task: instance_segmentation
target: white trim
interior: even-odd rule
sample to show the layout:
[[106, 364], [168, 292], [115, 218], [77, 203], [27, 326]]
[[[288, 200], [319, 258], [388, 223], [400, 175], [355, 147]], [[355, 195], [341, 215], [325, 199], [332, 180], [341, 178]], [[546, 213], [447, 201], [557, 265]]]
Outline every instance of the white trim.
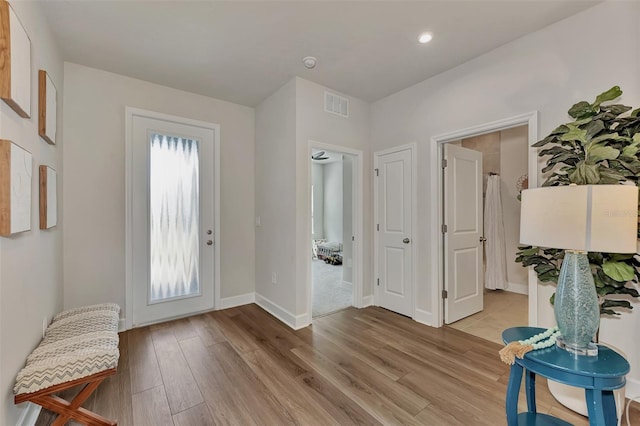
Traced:
[[120, 318], [119, 321], [118, 328], [118, 332], [122, 332], [127, 330], [126, 322], [126, 318]]
[[[352, 216], [353, 224], [352, 228], [354, 239], [352, 265], [353, 276], [352, 305], [359, 308], [364, 307], [363, 294], [363, 266], [364, 262], [363, 249], [364, 226], [363, 203], [364, 183], [363, 172], [363, 151], [309, 140], [307, 158], [311, 157], [312, 149], [319, 149], [353, 156], [352, 191]], [[312, 248], [311, 222], [311, 197], [312, 167], [309, 166], [307, 177], [307, 218], [306, 247]], [[307, 256], [306, 266], [307, 270], [307, 314], [302, 314], [311, 317], [313, 297], [312, 288], [311, 256]], [[311, 319], [305, 323], [310, 324]], [[312, 161], [308, 160], [310, 165]]]
[[625, 395], [627, 399], [633, 398], [636, 399], [640, 397], [640, 380], [632, 378], [630, 378], [627, 376], [626, 380]]
[[184, 124], [213, 130], [214, 134], [214, 246], [214, 308], [216, 308], [220, 298], [220, 202], [220, 126], [216, 124], [147, 110], [133, 107], [125, 106], [125, 311], [125, 328], [130, 330], [133, 326], [133, 276], [132, 253], [133, 193], [132, 187], [133, 167], [133, 139], [132, 135], [133, 125], [133, 117], [138, 116]]
[[219, 301], [219, 306], [215, 309], [226, 309], [234, 307], [239, 306], [255, 303], [255, 292], [250, 292], [252, 293], [248, 293], [240, 295], [223, 298], [218, 299]]
[[[430, 156], [429, 166], [430, 170], [430, 194], [437, 194], [437, 197], [431, 197], [429, 201], [429, 210], [431, 217], [430, 229], [431, 233], [430, 250], [430, 272], [429, 282], [438, 284], [432, 285], [431, 298], [432, 311], [435, 315], [433, 326], [440, 327], [443, 323], [443, 308], [441, 293], [444, 287], [443, 278], [443, 240], [440, 227], [443, 222], [443, 215], [441, 206], [443, 197], [443, 180], [441, 164], [442, 158], [442, 144], [457, 140], [526, 125], [528, 126], [528, 164], [529, 188], [534, 188], [538, 186], [538, 162], [537, 149], [531, 146], [538, 141], [538, 111], [527, 113], [431, 137], [429, 150]], [[537, 307], [538, 300], [537, 293], [538, 283], [536, 273], [530, 267], [528, 277], [529, 325], [536, 326], [538, 322]]]
[[[417, 228], [417, 186], [418, 182], [417, 177], [417, 144], [414, 142], [374, 152], [374, 170], [379, 168], [379, 157], [408, 149], [411, 153], [412, 181], [411, 220], [411, 236], [412, 272], [412, 278], [411, 282], [412, 290], [412, 318], [416, 319], [416, 303], [417, 293], [416, 288], [417, 266], [417, 247], [419, 242]], [[375, 305], [379, 306], [377, 279], [378, 275], [378, 233], [374, 228], [374, 247], [373, 245], [374, 257], [373, 296]], [[373, 195], [374, 227], [379, 224], [378, 203], [378, 179], [374, 178]]]
[[33, 426], [36, 422], [39, 415], [41, 411], [42, 407], [36, 404], [29, 402], [28, 401], [18, 420], [16, 426]]
[[511, 292], [524, 295], [528, 295], [528, 291], [529, 289], [527, 284], [508, 282], [507, 281], [507, 286], [505, 290]]
[[362, 299], [362, 306], [359, 307], [364, 308], [370, 306], [374, 306], [374, 296], [372, 295], [368, 295], [370, 296], [364, 296]]
[[310, 319], [307, 313], [297, 316], [265, 297], [255, 292], [255, 303], [259, 306], [278, 319], [286, 325], [295, 330], [303, 328], [310, 324]]
[[415, 315], [414, 320], [417, 322], [430, 326], [435, 326], [434, 322], [433, 321], [433, 314], [424, 310], [417, 308], [415, 310]]

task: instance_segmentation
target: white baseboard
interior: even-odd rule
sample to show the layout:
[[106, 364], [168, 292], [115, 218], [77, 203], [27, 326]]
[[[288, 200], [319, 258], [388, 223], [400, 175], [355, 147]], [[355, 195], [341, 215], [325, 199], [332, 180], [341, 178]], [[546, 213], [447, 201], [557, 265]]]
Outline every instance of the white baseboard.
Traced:
[[416, 307], [415, 312], [414, 320], [419, 323], [434, 327], [438, 327], [437, 326], [433, 324], [433, 314], [430, 312], [417, 308]]
[[287, 310], [263, 296], [255, 292], [255, 303], [288, 326], [293, 329], [296, 330], [306, 327], [310, 324], [309, 316], [308, 314], [304, 314], [296, 316]]
[[36, 422], [39, 415], [42, 407], [36, 404], [29, 402], [27, 402], [25, 407], [19, 419], [18, 418], [17, 426], [33, 426]]
[[375, 305], [374, 304], [374, 299], [373, 295], [368, 295], [370, 296], [363, 296], [362, 301], [362, 308]]
[[528, 295], [528, 284], [525, 284], [508, 282], [507, 285], [506, 291], [514, 292], [519, 294]]
[[218, 304], [217, 309], [224, 309], [250, 304], [255, 302], [256, 298], [254, 292], [244, 294], [230, 297], [222, 298], [220, 299]]
[[119, 320], [118, 331], [121, 332], [125, 331], [127, 330], [126, 325], [126, 318], [120, 318]]
[[640, 397], [640, 380], [627, 377], [626, 382], [625, 393], [625, 397], [628, 399], [636, 398]]

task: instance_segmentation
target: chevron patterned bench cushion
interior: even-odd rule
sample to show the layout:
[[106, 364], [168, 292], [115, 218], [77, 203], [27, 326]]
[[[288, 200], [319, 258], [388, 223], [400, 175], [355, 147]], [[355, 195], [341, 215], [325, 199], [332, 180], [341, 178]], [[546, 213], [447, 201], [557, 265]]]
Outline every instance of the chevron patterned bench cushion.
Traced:
[[103, 309], [95, 309], [94, 307], [80, 308], [66, 315], [58, 315], [46, 331], [45, 336], [38, 347], [28, 356], [26, 365], [19, 373], [13, 390], [16, 395], [35, 392], [59, 384], [82, 378], [99, 372], [117, 367], [119, 357], [118, 338], [119, 307], [110, 305]]
[[53, 318], [52, 323], [62, 319], [79, 314], [87, 312], [96, 311], [111, 311], [119, 313], [120, 309], [119, 305], [112, 303], [106, 303], [102, 304], [99, 304], [76, 308], [73, 308], [59, 313]]

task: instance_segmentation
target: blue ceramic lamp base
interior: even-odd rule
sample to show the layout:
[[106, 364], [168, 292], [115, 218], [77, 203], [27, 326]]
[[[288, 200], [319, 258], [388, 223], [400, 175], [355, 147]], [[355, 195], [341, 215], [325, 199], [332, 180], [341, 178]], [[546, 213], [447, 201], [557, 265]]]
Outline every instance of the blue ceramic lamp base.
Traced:
[[572, 353], [579, 355], [597, 355], [597, 346], [592, 341], [599, 327], [600, 311], [592, 273], [586, 252], [566, 250], [559, 276], [554, 303], [554, 309], [556, 320], [562, 337], [557, 340], [558, 346]]

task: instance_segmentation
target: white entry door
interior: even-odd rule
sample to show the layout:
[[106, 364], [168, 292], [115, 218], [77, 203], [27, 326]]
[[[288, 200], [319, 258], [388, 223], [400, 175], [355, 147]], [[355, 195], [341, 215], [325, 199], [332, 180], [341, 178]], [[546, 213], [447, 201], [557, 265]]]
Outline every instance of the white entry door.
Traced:
[[376, 288], [377, 304], [382, 307], [407, 316], [413, 317], [413, 247], [412, 219], [413, 187], [413, 149], [409, 147], [375, 155], [376, 178], [377, 244], [376, 251], [377, 267]]
[[444, 214], [446, 230], [444, 238], [445, 263], [444, 267], [445, 307], [445, 323], [451, 323], [480, 311], [483, 309], [483, 193], [482, 167], [482, 153], [450, 144], [444, 144], [444, 155], [446, 165], [444, 175]]
[[215, 236], [214, 222], [214, 158], [217, 128], [190, 124], [151, 113], [138, 112], [130, 114], [130, 164], [131, 223], [130, 227], [133, 311], [133, 327], [211, 309], [214, 305], [214, 264]]

